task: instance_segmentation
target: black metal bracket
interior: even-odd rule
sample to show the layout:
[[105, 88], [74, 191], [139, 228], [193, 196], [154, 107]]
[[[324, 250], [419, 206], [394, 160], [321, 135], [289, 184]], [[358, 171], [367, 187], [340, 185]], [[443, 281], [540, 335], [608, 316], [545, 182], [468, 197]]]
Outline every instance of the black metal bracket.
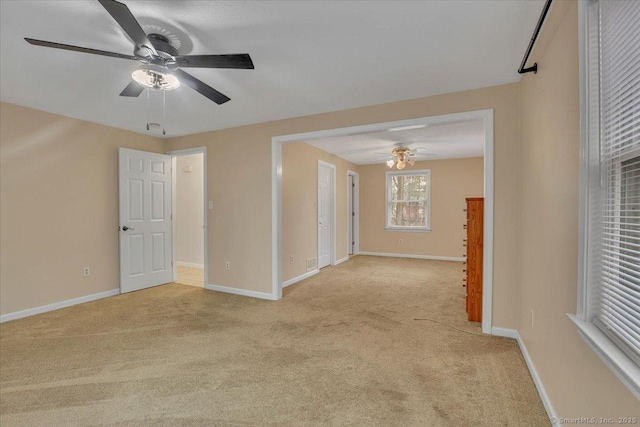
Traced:
[[519, 74], [523, 74], [531, 72], [535, 74], [537, 73], [538, 65], [536, 62], [532, 67], [525, 68], [527, 60], [528, 60], [536, 41], [540, 31], [543, 25], [547, 14], [551, 6], [552, 0], [547, 0], [542, 11], [535, 29], [518, 71]]

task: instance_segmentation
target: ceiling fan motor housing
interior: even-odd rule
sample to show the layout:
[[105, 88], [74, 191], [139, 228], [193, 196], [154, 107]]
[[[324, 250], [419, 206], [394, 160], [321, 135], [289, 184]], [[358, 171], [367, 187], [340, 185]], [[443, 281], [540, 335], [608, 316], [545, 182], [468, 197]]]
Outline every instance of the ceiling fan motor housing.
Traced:
[[155, 33], [152, 33], [147, 35], [153, 46], [160, 55], [161, 57], [165, 57], [165, 59], [171, 59], [171, 57], [177, 56], [178, 52], [176, 48], [170, 44], [169, 39], [163, 35]]

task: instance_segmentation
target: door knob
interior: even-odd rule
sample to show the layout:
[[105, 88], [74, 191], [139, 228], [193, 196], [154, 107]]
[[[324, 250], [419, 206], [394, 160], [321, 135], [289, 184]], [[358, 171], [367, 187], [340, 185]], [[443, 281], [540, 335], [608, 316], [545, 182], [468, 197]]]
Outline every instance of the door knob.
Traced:
[[123, 231], [134, 230], [135, 230], [135, 228], [126, 226], [123, 226], [122, 229]]

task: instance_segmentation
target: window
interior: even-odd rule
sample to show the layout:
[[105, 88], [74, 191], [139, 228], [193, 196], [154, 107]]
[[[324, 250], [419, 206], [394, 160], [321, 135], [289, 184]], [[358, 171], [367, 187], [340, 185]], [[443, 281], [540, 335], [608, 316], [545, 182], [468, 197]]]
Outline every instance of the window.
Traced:
[[430, 170], [417, 170], [419, 171], [395, 172], [387, 172], [386, 177], [386, 197], [387, 203], [386, 226], [386, 230], [419, 231], [429, 231], [430, 221]]
[[640, 398], [640, 54], [640, 1], [600, 1], [579, 2], [581, 18], [581, 101], [583, 161], [581, 167], [581, 226], [578, 316], [571, 316], [578, 326], [581, 335], [634, 394]]

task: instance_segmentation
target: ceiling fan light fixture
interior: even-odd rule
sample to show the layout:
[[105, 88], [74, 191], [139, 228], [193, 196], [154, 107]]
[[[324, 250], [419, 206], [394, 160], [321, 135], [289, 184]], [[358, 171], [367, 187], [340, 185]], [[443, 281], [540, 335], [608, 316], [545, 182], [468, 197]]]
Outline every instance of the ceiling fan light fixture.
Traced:
[[166, 91], [170, 91], [176, 89], [180, 86], [180, 82], [176, 75], [168, 69], [159, 65], [153, 64], [144, 64], [132, 73], [132, 79], [142, 86], [148, 89]]

